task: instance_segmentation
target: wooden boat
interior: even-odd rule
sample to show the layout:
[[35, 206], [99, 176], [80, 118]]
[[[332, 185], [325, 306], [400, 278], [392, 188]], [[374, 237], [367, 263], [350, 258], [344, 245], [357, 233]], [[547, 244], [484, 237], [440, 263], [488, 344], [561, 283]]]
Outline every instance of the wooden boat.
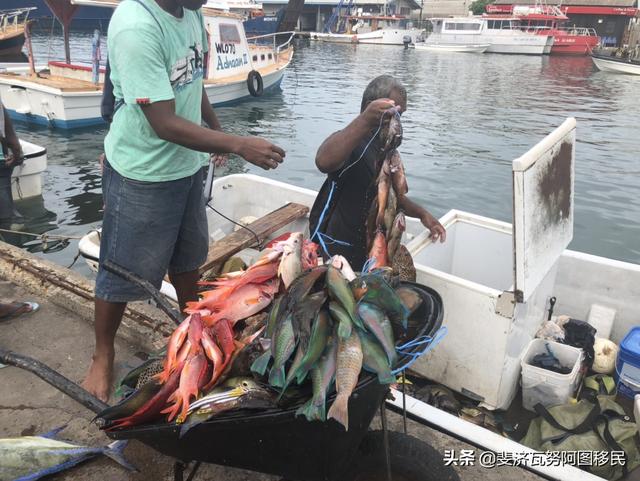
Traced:
[[[213, 9], [203, 8], [206, 27], [210, 35], [208, 72], [203, 85], [210, 101], [215, 106], [227, 105], [252, 97], [252, 92], [260, 95], [278, 88], [293, 55], [291, 43], [293, 32], [283, 32], [277, 35], [289, 34], [288, 40], [280, 44], [276, 44], [276, 34], [264, 36], [247, 38], [242, 23], [242, 17], [234, 14]], [[64, 129], [68, 129], [104, 123], [100, 113], [104, 68], [100, 68], [98, 82], [93, 81], [93, 65], [66, 62], [49, 62], [48, 69], [34, 74], [22, 72], [10, 72], [0, 73], [0, 95], [12, 118]], [[116, 7], [120, 0], [73, 0], [76, 4]], [[231, 31], [235, 40], [231, 44], [227, 40]], [[221, 34], [221, 25], [225, 30], [225, 34]]]
[[450, 52], [473, 53], [484, 53], [489, 48], [490, 44], [449, 44], [429, 43], [427, 38], [427, 41], [421, 43], [415, 44], [415, 49], [420, 50], [442, 52]]
[[[640, 318], [640, 265], [623, 262], [566, 249], [573, 236], [573, 188], [575, 153], [575, 119], [568, 119], [559, 128], [512, 163], [514, 206], [512, 224], [453, 209], [440, 219], [447, 231], [447, 242], [434, 244], [428, 238], [429, 233], [414, 219], [409, 219], [403, 242], [414, 258], [418, 282], [433, 288], [442, 296], [445, 312], [443, 324], [449, 331], [438, 345], [412, 366], [413, 370], [454, 390], [481, 401], [488, 407], [518, 408], [513, 396], [519, 388], [520, 360], [526, 346], [546, 318], [550, 294], [556, 297], [555, 314], [565, 314], [576, 319], [587, 319], [592, 303], [603, 305], [616, 310], [611, 339], [618, 343]], [[604, 479], [567, 465], [559, 465], [544, 453], [536, 453], [515, 441], [497, 434], [489, 429], [445, 412], [408, 395], [406, 407], [412, 419], [485, 450], [519, 456], [519, 466], [550, 479], [569, 481], [600, 481]], [[213, 184], [213, 198], [225, 200], [215, 207], [228, 217], [237, 220], [247, 216], [261, 217], [288, 202], [311, 206], [317, 192], [253, 175], [240, 174], [217, 179]], [[209, 230], [212, 239], [220, 239], [234, 230], [235, 225], [209, 210]], [[98, 257], [99, 235], [91, 232], [80, 243], [81, 254]], [[285, 232], [308, 230], [307, 217], [300, 217], [270, 234], [270, 239]], [[402, 394], [394, 390], [395, 399], [388, 401], [388, 406], [400, 412], [403, 405]], [[247, 249], [239, 254], [249, 263], [258, 253], [253, 249]], [[553, 189], [538, 189], [541, 182]]]
[[595, 65], [599, 70], [607, 72], [629, 74], [640, 75], [640, 59], [636, 60], [616, 57], [609, 55], [605, 55], [593, 53], [591, 57]]
[[13, 56], [21, 53], [25, 40], [25, 26], [27, 25], [29, 13], [36, 8], [22, 8], [10, 10], [0, 10], [0, 56]]

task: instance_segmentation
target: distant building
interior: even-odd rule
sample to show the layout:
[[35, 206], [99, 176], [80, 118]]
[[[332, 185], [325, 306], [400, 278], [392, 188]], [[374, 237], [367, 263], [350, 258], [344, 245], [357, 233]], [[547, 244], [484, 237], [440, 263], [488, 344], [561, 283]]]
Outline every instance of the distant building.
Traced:
[[[351, 3], [351, 12], [361, 14], [382, 14], [386, 4], [386, 9], [387, 15], [403, 16], [409, 19], [413, 11], [419, 10], [422, 6], [415, 0], [399, 0], [386, 2], [383, 0], [356, 0]], [[306, 0], [303, 11], [298, 22], [298, 30], [303, 31], [322, 31], [326, 22], [330, 19], [334, 10], [339, 4], [339, 0]], [[287, 5], [288, 0], [263, 0], [259, 2], [263, 5], [265, 15], [275, 15], [279, 10]], [[343, 14], [347, 14], [347, 7], [350, 2], [344, 1], [341, 10]]]
[[[638, 0], [548, 0], [547, 5], [557, 5], [570, 19], [566, 26], [586, 27], [594, 28], [600, 37], [604, 46], [619, 46], [629, 41], [631, 26], [635, 24], [638, 13]], [[504, 6], [505, 12], [509, 12], [512, 5], [533, 5], [536, 1], [518, 0], [496, 0], [494, 6]]]

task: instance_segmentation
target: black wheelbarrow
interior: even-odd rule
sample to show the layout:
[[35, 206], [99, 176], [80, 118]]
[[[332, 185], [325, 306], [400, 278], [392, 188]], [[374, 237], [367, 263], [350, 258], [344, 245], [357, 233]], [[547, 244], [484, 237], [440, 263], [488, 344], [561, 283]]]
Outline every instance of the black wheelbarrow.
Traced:
[[[210, 463], [281, 476], [288, 480], [303, 481], [445, 481], [458, 479], [454, 471], [443, 464], [442, 455], [425, 443], [409, 435], [387, 431], [384, 401], [389, 392], [388, 386], [379, 384], [376, 377], [364, 372], [349, 401], [349, 427], [347, 431], [335, 421], [312, 422], [295, 415], [298, 405], [285, 409], [274, 409], [257, 412], [237, 411], [219, 415], [193, 428], [180, 439], [180, 425], [163, 422], [107, 432], [111, 439], [135, 439], [166, 455], [176, 459], [174, 475], [176, 481], [183, 481], [189, 463], [196, 462], [186, 480], [192, 480], [201, 463]], [[109, 407], [63, 376], [37, 361], [11, 352], [0, 349], [0, 362], [28, 370], [96, 413]], [[433, 336], [440, 327], [443, 313], [441, 297], [429, 287], [413, 284], [421, 290], [423, 302], [417, 313], [425, 321], [414, 329], [414, 336]], [[379, 408], [383, 426], [383, 431], [369, 431], [369, 427]], [[399, 361], [400, 365], [410, 359], [412, 350], [410, 348]], [[327, 406], [336, 398], [334, 394], [327, 399]]]

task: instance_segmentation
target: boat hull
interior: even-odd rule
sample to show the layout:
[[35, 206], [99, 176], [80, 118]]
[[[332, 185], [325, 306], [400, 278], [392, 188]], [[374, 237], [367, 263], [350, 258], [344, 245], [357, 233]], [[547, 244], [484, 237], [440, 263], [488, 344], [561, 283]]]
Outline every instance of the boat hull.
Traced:
[[0, 36], [0, 56], [8, 56], [19, 55], [21, 52], [25, 41], [24, 30], [22, 27], [22, 29], [14, 33], [3, 35], [5, 36]]
[[417, 50], [450, 52], [471, 53], [483, 53], [489, 48], [490, 44], [478, 45], [474, 44], [470, 45], [442, 44], [430, 44], [426, 43], [421, 43], [414, 45]]
[[12, 174], [12, 196], [15, 201], [41, 195], [42, 193], [42, 173], [47, 169], [47, 153], [45, 148], [22, 140], [20, 142], [25, 158], [23, 164], [14, 168]]
[[507, 40], [498, 40], [494, 43], [491, 43], [489, 47], [486, 51], [488, 53], [515, 54], [534, 55], [543, 55], [545, 50], [547, 47], [546, 42], [537, 44], [533, 43], [529, 44], [516, 42], [511, 42]]
[[[100, 107], [102, 96], [102, 88], [87, 92], [65, 91], [36, 83], [25, 78], [4, 76], [0, 76], [0, 96], [3, 100], [6, 109], [15, 120], [49, 126], [61, 129], [75, 129], [104, 123], [100, 113]], [[211, 103], [215, 106], [226, 106], [247, 99], [251, 97], [247, 87], [246, 78], [235, 82], [213, 83], [205, 83], [205, 90]], [[284, 68], [263, 75], [264, 94], [279, 88], [284, 75]]]
[[332, 43], [357, 43], [368, 44], [391, 45], [404, 45], [405, 38], [410, 38], [412, 43], [417, 43], [423, 38], [421, 29], [382, 29], [370, 32], [355, 34], [343, 34], [314, 32], [309, 35], [311, 39]]
[[554, 35], [554, 42], [551, 51], [551, 55], [576, 55], [574, 56], [588, 55], [598, 45], [598, 37], [594, 36]]
[[640, 63], [634, 63], [621, 59], [606, 58], [592, 55], [592, 59], [595, 65], [599, 70], [603, 71], [616, 73], [640, 75]]

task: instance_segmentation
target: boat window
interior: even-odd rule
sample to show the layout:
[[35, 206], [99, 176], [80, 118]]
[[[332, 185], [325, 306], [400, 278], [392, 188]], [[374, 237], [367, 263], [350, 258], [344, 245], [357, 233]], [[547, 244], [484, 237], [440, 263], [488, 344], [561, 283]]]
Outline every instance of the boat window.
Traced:
[[268, 55], [268, 59], [271, 60], [273, 59], [273, 54], [269, 53]]
[[492, 20], [488, 20], [487, 23], [487, 28], [490, 29], [494, 29], [496, 28], [495, 23], [496, 25], [496, 21]]
[[227, 24], [221, 23], [219, 26], [220, 38], [221, 43], [233, 43], [237, 44], [241, 43], [240, 36], [236, 24]]
[[456, 25], [458, 25], [458, 30], [467, 30], [472, 31], [479, 30], [480, 28], [480, 24], [472, 23], [461, 23]]
[[261, 54], [261, 60], [264, 61], [266, 57], [265, 54]]
[[252, 59], [255, 63], [256, 62], [258, 61], [258, 57], [257, 55], [253, 55]]

